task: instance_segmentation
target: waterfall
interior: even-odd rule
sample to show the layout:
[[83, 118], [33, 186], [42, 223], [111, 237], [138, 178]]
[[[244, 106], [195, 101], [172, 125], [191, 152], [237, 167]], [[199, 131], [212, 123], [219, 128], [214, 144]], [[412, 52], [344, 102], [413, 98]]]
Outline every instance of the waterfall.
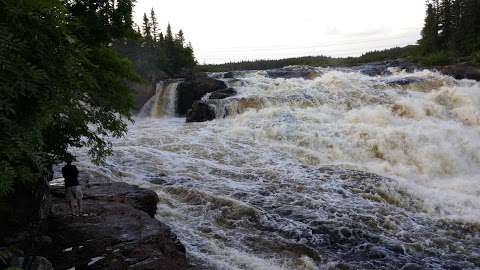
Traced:
[[162, 117], [171, 117], [175, 116], [177, 96], [177, 90], [178, 82], [168, 83], [163, 82], [159, 82], [156, 86], [156, 94], [148, 101], [145, 104], [140, 111], [139, 116], [144, 117], [153, 117], [157, 118]]

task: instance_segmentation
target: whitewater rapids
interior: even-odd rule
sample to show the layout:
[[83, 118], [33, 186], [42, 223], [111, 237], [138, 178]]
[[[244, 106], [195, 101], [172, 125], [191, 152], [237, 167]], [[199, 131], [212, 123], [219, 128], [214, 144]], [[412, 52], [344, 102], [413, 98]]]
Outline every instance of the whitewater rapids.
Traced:
[[392, 69], [392, 75], [372, 77], [347, 69], [318, 69], [318, 77], [312, 80], [269, 78], [265, 72], [238, 72], [234, 79], [224, 80], [239, 93], [224, 100], [210, 101], [217, 114], [217, 120], [204, 123], [185, 123], [185, 119], [174, 117], [176, 83], [161, 87], [141, 114], [156, 117], [138, 117], [125, 138], [113, 142], [114, 154], [101, 169], [91, 165], [83, 153], [79, 153], [82, 167], [118, 180], [136, 184], [156, 191], [160, 198], [157, 218], [170, 225], [186, 247], [195, 269], [343, 269], [348, 266], [354, 269], [397, 269], [409, 263], [415, 263], [427, 269], [444, 269], [455, 266], [465, 269], [480, 269], [480, 83], [467, 80], [458, 80], [428, 70], [409, 73]]

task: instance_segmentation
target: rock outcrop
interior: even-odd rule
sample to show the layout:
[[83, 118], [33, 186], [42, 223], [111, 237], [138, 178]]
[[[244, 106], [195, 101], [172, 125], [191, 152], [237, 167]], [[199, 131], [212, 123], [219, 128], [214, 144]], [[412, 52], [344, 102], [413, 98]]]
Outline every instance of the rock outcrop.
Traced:
[[210, 94], [209, 99], [224, 99], [229, 97], [234, 96], [237, 94], [237, 90], [236, 92], [233, 88], [226, 88], [228, 89], [218, 90]]
[[113, 182], [101, 177], [88, 179], [83, 173], [80, 178], [83, 186], [84, 196], [83, 205], [86, 216], [72, 217], [64, 195], [63, 187], [52, 187], [53, 203], [51, 214], [49, 218], [49, 233], [53, 243], [40, 254], [51, 261], [55, 269], [107, 269], [186, 269], [187, 263], [185, 249], [168, 227], [152, 217], [155, 213], [158, 197], [155, 192], [123, 183]]
[[199, 101], [204, 96], [208, 93], [214, 92], [218, 90], [222, 90], [227, 88], [226, 84], [222, 81], [208, 77], [206, 74], [200, 73], [199, 74], [195, 74], [189, 78], [186, 78], [185, 81], [179, 84], [177, 90], [177, 114], [181, 116], [186, 114], [189, 109], [191, 109], [195, 101]]
[[406, 72], [411, 73], [420, 68], [419, 66], [407, 60], [401, 59], [395, 60], [390, 60], [378, 62], [374, 62], [358, 66], [352, 68], [366, 75], [371, 76], [377, 76], [390, 75], [391, 73], [388, 68], [395, 68], [406, 71]]
[[215, 119], [215, 110], [208, 104], [202, 101], [196, 101], [193, 105], [191, 109], [187, 112], [186, 121], [187, 122], [202, 122], [209, 121]]
[[315, 70], [315, 68], [307, 66], [287, 66], [287, 67], [276, 69], [267, 70], [266, 72], [268, 77], [275, 79], [278, 78], [290, 79], [293, 78], [301, 78], [311, 80], [315, 79], [319, 74], [317, 73], [319, 72]]
[[457, 64], [445, 66], [440, 68], [440, 72], [446, 75], [452, 76], [456, 79], [468, 79], [473, 80], [480, 81], [480, 68], [464, 63], [462, 64]]

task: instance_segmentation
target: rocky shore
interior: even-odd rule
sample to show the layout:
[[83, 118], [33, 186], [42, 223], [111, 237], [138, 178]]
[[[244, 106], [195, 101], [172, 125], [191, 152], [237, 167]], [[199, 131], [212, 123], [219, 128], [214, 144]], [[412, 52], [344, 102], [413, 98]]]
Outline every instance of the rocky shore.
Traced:
[[184, 246], [179, 242], [176, 236], [169, 227], [154, 218], [159, 199], [155, 192], [123, 183], [113, 182], [103, 177], [94, 177], [82, 172], [80, 180], [84, 193], [84, 216], [76, 217], [71, 216], [68, 204], [64, 197], [64, 186], [51, 185], [51, 211], [47, 221], [48, 228], [40, 238], [43, 242], [34, 257], [25, 255], [21, 251], [6, 256], [8, 261], [7, 265], [18, 267], [28, 270], [71, 269], [161, 269], [167, 270], [186, 269], [187, 260]]

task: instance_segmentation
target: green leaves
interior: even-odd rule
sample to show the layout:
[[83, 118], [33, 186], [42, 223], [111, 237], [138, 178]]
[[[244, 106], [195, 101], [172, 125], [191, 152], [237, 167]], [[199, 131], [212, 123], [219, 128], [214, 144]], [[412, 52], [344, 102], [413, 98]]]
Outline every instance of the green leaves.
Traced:
[[[109, 137], [119, 137], [126, 133], [127, 125], [123, 120], [129, 120], [133, 99], [126, 82], [140, 79], [133, 71], [128, 60], [121, 58], [106, 45], [110, 42], [112, 34], [109, 27], [96, 28], [101, 19], [102, 5], [103, 1], [90, 1], [82, 7], [84, 1], [68, 1], [68, 7], [55, 0], [1, 0], [0, 5], [2, 12], [0, 19], [0, 160], [0, 194], [8, 192], [15, 182], [23, 182], [34, 181], [44, 175], [44, 168], [53, 163], [63, 160], [72, 154], [68, 152], [73, 148], [88, 147], [93, 160], [100, 163], [111, 151], [111, 146], [108, 142]], [[87, 32], [95, 28], [91, 34]]]

